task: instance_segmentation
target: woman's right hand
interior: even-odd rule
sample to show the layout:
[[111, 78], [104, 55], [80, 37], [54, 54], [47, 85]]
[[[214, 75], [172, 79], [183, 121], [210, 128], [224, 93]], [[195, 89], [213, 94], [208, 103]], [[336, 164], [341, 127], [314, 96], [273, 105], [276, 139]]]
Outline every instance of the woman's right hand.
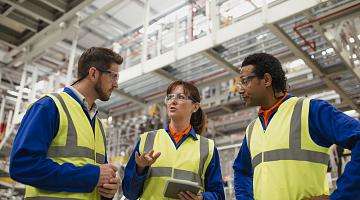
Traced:
[[161, 154], [162, 153], [158, 152], [154, 154], [154, 150], [149, 151], [151, 152], [145, 153], [144, 152], [141, 156], [138, 152], [136, 152], [135, 159], [137, 166], [137, 170], [138, 174], [140, 174], [144, 171], [145, 167], [150, 166], [154, 163]]

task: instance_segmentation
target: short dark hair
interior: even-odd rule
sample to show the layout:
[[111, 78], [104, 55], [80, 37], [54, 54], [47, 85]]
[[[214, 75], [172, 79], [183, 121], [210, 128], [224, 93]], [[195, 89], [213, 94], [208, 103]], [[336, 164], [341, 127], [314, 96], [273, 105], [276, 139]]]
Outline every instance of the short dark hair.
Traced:
[[242, 63], [242, 67], [249, 65], [253, 65], [254, 66], [254, 70], [253, 71], [257, 77], [262, 78], [263, 78], [265, 73], [269, 73], [271, 75], [272, 79], [272, 87], [275, 92], [286, 92], [287, 90], [287, 79], [285, 75], [285, 73], [279, 60], [273, 56], [269, 54], [263, 53], [258, 53], [247, 56]]
[[107, 70], [109, 69], [111, 64], [115, 63], [120, 65], [123, 61], [123, 58], [112, 50], [107, 48], [99, 47], [92, 47], [83, 52], [78, 61], [78, 72], [77, 74], [78, 78], [82, 78], [86, 76], [87, 76], [90, 67], [95, 67], [103, 70]]

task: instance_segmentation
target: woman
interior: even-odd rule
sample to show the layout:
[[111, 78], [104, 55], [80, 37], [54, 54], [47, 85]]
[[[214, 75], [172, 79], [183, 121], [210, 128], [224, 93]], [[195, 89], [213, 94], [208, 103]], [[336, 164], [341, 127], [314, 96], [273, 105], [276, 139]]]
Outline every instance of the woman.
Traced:
[[170, 120], [168, 127], [142, 134], [138, 143], [125, 169], [125, 175], [122, 184], [123, 191], [125, 196], [130, 199], [165, 199], [163, 194], [165, 187], [165, 183], [170, 179], [178, 179], [191, 181], [196, 183], [202, 188], [202, 192], [195, 194], [185, 191], [178, 194], [179, 199], [189, 200], [214, 199], [225, 199], [224, 194], [219, 157], [218, 153], [213, 141], [199, 135], [204, 131], [205, 115], [200, 107], [200, 95], [198, 89], [193, 85], [187, 82], [181, 81], [174, 81], [168, 88], [165, 100], [168, 116]]

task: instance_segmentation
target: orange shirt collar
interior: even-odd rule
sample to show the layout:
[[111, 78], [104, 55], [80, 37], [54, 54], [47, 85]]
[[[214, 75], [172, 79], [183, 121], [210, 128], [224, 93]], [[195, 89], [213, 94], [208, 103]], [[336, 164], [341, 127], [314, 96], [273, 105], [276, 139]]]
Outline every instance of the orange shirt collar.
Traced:
[[288, 95], [287, 92], [283, 97], [274, 104], [271, 108], [267, 109], [265, 109], [261, 107], [258, 113], [259, 116], [262, 115], [264, 119], [265, 125], [269, 124], [268, 123], [268, 121], [272, 113], [274, 113], [279, 107], [284, 100]]
[[180, 140], [181, 140], [183, 136], [187, 134], [191, 130], [192, 126], [190, 125], [185, 129], [183, 131], [177, 132], [169, 125], [169, 130], [171, 135], [177, 144]]

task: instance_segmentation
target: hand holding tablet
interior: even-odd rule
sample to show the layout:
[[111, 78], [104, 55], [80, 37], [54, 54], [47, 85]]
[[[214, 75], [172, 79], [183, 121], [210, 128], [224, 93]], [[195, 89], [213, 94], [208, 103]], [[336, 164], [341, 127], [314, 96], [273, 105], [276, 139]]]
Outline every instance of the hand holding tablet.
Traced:
[[201, 188], [197, 183], [192, 182], [183, 180], [171, 179], [166, 182], [164, 192], [164, 197], [166, 197], [176, 199], [180, 199], [179, 196], [179, 195], [181, 192], [185, 193], [188, 191], [196, 195], [197, 194], [200, 192]]

